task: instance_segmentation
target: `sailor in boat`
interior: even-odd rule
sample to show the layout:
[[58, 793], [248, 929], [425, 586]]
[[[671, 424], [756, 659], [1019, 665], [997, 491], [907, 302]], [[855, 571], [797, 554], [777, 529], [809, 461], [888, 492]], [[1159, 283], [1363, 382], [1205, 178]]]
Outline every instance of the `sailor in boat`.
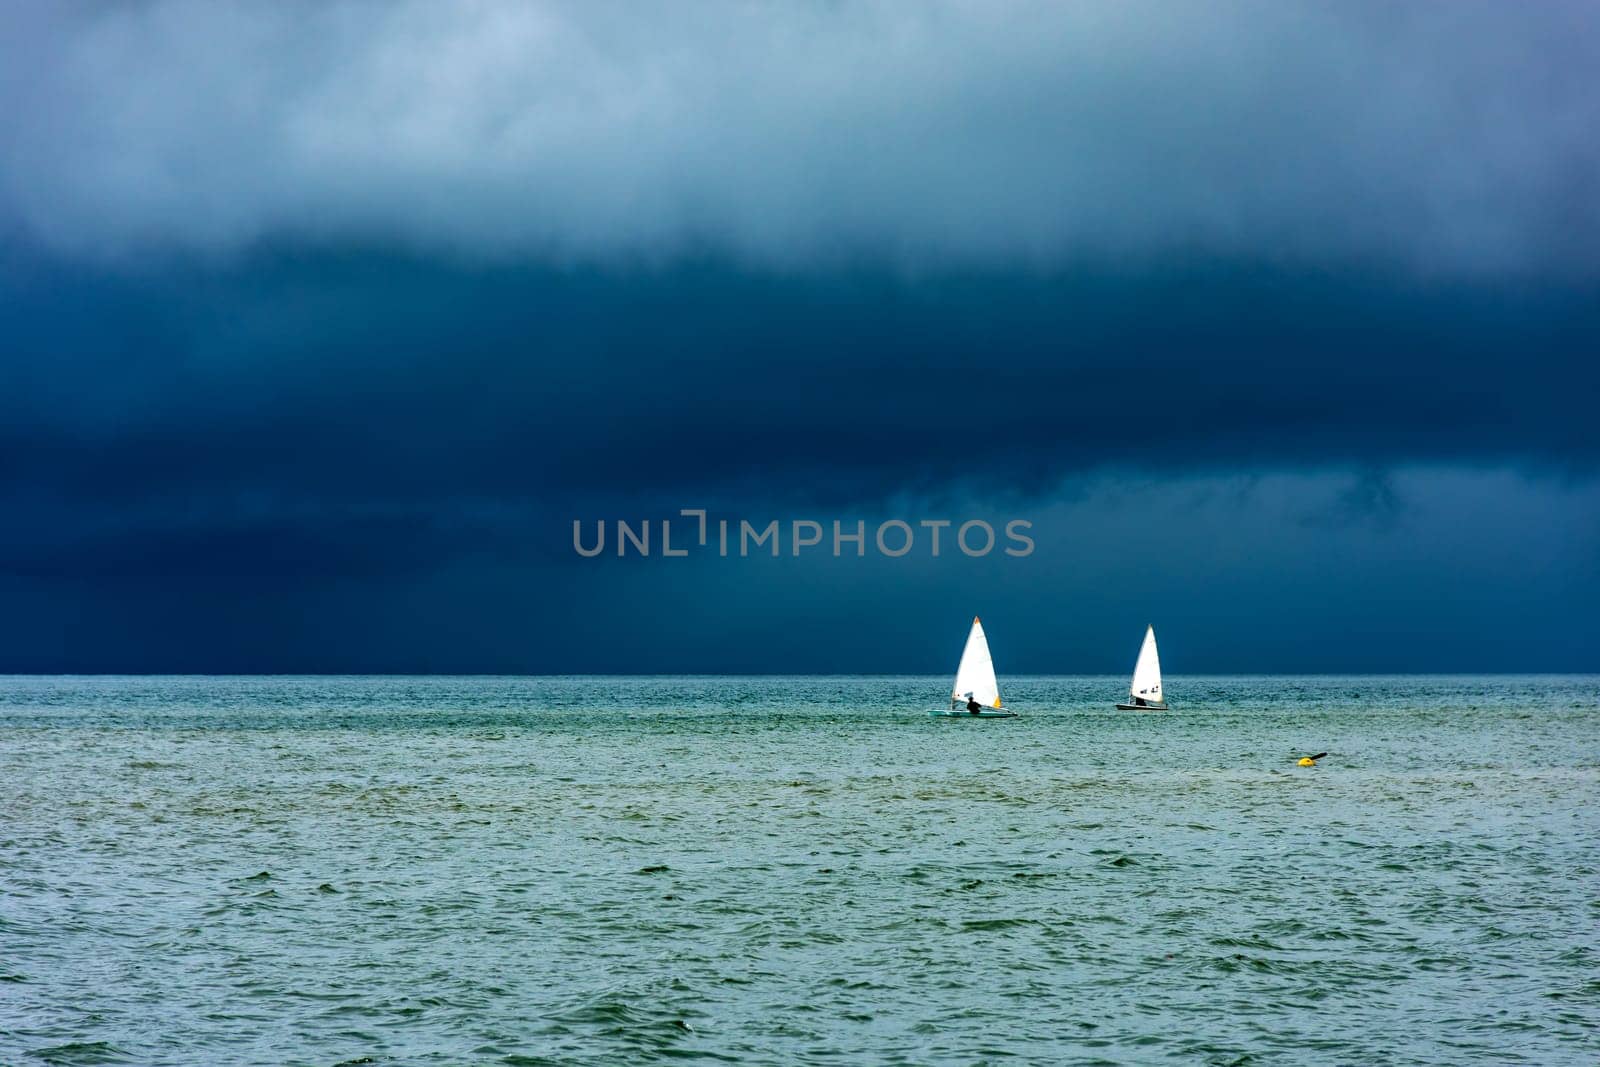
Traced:
[[970, 693], [968, 699], [966, 706], [968, 713], [972, 715], [980, 715], [982, 708]]

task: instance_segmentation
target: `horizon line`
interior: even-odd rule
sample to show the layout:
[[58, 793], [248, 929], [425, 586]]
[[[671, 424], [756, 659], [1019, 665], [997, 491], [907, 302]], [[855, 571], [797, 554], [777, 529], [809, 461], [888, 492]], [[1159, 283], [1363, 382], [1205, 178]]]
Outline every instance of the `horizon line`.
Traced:
[[[452, 678], [523, 679], [576, 678], [858, 678], [943, 677], [951, 672], [838, 672], [816, 671], [776, 672], [571, 672], [375, 671], [69, 671], [0, 671], [0, 678]], [[1520, 677], [1600, 677], [1600, 670], [1527, 670], [1413, 671], [1349, 670], [1345, 671], [1234, 671], [1163, 673], [1165, 679], [1250, 677], [1297, 678], [1403, 677], [1415, 678]], [[1008, 673], [1007, 678], [1123, 678], [1130, 672], [1021, 672]]]

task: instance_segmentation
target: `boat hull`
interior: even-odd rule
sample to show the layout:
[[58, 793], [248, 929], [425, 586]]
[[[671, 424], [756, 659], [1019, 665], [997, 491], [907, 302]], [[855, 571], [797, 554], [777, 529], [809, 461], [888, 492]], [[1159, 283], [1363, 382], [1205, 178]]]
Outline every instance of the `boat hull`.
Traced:
[[1006, 708], [986, 708], [975, 713], [962, 709], [936, 710], [929, 713], [935, 717], [946, 717], [968, 719], [990, 719], [1013, 718], [1018, 717], [1018, 713]]
[[1168, 710], [1168, 706], [1164, 703], [1158, 704], [1152, 704], [1136, 705], [1119, 703], [1115, 706], [1119, 710], [1160, 711]]

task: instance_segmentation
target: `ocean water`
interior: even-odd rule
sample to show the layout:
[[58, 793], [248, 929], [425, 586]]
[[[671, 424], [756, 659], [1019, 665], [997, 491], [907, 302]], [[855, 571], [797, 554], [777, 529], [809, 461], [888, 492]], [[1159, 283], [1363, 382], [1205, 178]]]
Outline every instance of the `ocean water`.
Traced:
[[[1123, 678], [1003, 678], [1019, 721], [933, 720], [949, 680], [942, 678], [0, 678], [0, 1063], [8, 1064], [1077, 1063], [1596, 1064], [1600, 1055], [1600, 679], [1589, 677], [1169, 678], [1169, 713], [1115, 712]], [[1332, 755], [1308, 770], [1294, 758], [1324, 749]]]

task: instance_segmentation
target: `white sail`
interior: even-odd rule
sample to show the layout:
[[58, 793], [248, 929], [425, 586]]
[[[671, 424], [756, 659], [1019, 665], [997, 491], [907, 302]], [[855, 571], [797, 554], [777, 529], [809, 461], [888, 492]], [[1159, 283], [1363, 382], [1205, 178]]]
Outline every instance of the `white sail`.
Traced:
[[1147, 630], [1135, 668], [1130, 689], [1131, 698], [1141, 699], [1148, 703], [1158, 704], [1163, 702], [1160, 666], [1156, 642], [1152, 625]]
[[985, 707], [998, 708], [1002, 707], [988, 643], [979, 618], [975, 616], [956, 675], [952, 697], [953, 701], [965, 702], [969, 697]]

